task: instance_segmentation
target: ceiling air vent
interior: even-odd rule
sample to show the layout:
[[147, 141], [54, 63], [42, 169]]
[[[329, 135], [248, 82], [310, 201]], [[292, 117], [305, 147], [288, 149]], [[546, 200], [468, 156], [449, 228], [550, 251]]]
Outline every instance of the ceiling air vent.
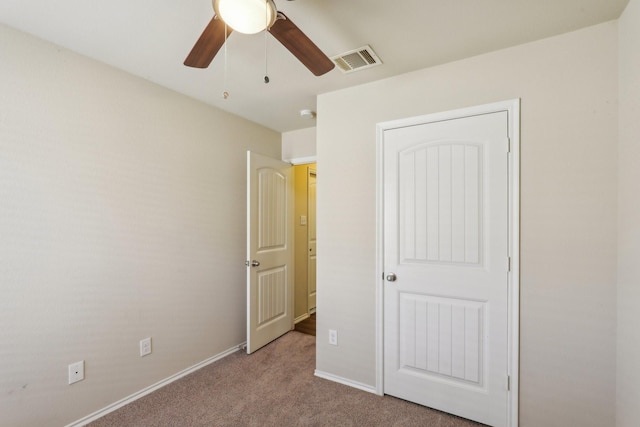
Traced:
[[338, 55], [331, 58], [335, 63], [344, 73], [348, 73], [361, 70], [382, 64], [382, 62], [369, 45], [363, 47]]

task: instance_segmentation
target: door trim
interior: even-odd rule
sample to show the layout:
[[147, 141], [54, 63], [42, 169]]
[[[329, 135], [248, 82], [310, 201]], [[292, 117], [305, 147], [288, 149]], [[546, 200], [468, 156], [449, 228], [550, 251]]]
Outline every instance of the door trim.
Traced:
[[520, 98], [505, 101], [402, 119], [378, 123], [376, 127], [376, 270], [376, 305], [375, 309], [376, 323], [375, 327], [376, 345], [376, 394], [384, 395], [383, 373], [384, 359], [384, 340], [383, 331], [384, 323], [383, 276], [383, 227], [384, 223], [383, 208], [383, 152], [384, 132], [391, 129], [506, 111], [508, 116], [508, 133], [510, 141], [510, 149], [508, 157], [508, 226], [509, 240], [508, 247], [511, 264], [508, 276], [508, 373], [510, 380], [510, 388], [507, 405], [507, 426], [518, 427], [519, 393], [519, 346], [520, 264]]
[[[311, 217], [310, 196], [310, 192], [311, 176], [315, 177], [317, 186], [317, 169], [316, 165], [309, 165], [307, 168], [307, 218], [308, 222], [307, 229], [307, 244], [306, 246], [307, 262], [307, 312], [309, 316], [316, 313], [317, 305], [317, 273], [314, 278], [315, 285], [314, 305], [312, 309], [310, 306], [309, 301], [311, 293], [310, 291], [311, 275], [311, 261], [310, 256], [311, 248], [310, 229], [309, 218]], [[317, 260], [317, 222], [316, 218], [317, 208], [317, 197], [314, 197], [314, 205], [316, 205], [313, 210], [313, 215], [315, 223], [316, 233], [316, 250], [315, 255]]]

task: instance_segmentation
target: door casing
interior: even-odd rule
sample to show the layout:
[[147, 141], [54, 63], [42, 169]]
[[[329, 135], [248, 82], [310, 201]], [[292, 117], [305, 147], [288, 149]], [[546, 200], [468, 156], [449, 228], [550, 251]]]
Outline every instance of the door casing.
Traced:
[[[316, 203], [315, 188], [317, 177], [317, 172], [315, 166], [307, 168], [307, 215], [308, 219], [307, 234], [307, 280], [308, 314], [316, 313], [316, 297], [317, 293], [316, 274], [316, 259], [317, 255], [316, 234]], [[313, 187], [313, 196], [312, 194]]]
[[519, 377], [519, 312], [520, 292], [519, 268], [520, 190], [520, 98], [494, 103], [396, 120], [378, 123], [376, 127], [376, 222], [378, 226], [376, 231], [376, 305], [376, 394], [384, 395], [384, 338], [383, 334], [384, 324], [383, 276], [384, 256], [383, 226], [384, 222], [383, 207], [383, 154], [384, 132], [391, 129], [504, 111], [508, 112], [508, 131], [510, 142], [508, 161], [508, 213], [510, 272], [508, 276], [508, 353], [508, 370], [510, 378], [508, 401], [508, 426], [518, 427]]

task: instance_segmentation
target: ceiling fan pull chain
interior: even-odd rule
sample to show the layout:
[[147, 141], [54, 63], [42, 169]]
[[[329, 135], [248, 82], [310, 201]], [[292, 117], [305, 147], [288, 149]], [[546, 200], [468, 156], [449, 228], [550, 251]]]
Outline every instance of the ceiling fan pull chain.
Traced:
[[270, 82], [268, 75], [267, 44], [268, 40], [267, 39], [267, 34], [269, 29], [268, 27], [269, 21], [269, 17], [268, 10], [269, 12], [268, 1], [270, 0], [265, 0], [265, 28], [264, 32], [265, 38], [264, 37], [265, 45], [265, 70], [264, 83], [266, 84]]
[[224, 67], [223, 88], [223, 98], [226, 99], [229, 97], [229, 94], [226, 89], [227, 89], [227, 44], [228, 46], [227, 39], [227, 25], [225, 22], [224, 27], [224, 35], [225, 39], [224, 46]]

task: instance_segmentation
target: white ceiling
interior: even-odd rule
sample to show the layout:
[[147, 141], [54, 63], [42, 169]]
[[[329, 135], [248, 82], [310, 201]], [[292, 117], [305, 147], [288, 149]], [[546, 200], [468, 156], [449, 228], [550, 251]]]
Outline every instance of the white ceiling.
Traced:
[[[299, 117], [298, 111], [304, 108], [315, 109], [316, 95], [359, 84], [555, 35], [618, 18], [629, 0], [408, 0], [394, 1], [372, 0], [276, 0], [276, 5], [330, 57], [369, 44], [383, 61], [383, 65], [346, 75], [336, 68], [324, 76], [315, 77], [269, 34], [267, 40], [268, 85], [263, 82], [265, 70], [265, 35], [232, 34], [227, 43], [227, 74], [225, 86], [224, 47], [208, 68], [203, 70], [184, 67], [183, 61], [213, 15], [212, 2], [208, 0], [0, 0], [0, 22], [220, 108], [281, 132], [315, 126], [314, 122]], [[231, 95], [225, 100], [221, 94], [226, 90]]]

